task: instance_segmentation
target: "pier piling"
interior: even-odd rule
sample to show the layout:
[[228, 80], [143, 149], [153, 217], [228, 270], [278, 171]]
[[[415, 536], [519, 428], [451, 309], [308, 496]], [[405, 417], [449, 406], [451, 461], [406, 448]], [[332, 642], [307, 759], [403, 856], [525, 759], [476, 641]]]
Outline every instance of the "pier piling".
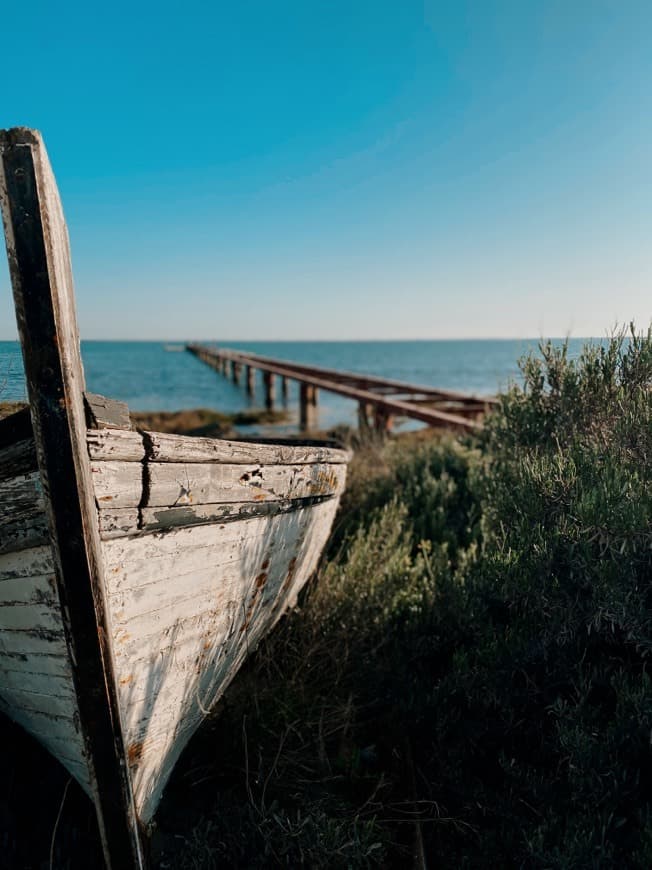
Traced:
[[300, 400], [300, 427], [301, 431], [307, 431], [315, 428], [317, 420], [317, 408], [314, 396], [315, 391], [313, 385], [301, 381], [299, 394]]
[[275, 377], [273, 373], [266, 371], [263, 374], [263, 378], [265, 393], [265, 403], [267, 410], [273, 410], [276, 396], [275, 393]]
[[249, 364], [246, 368], [246, 389], [248, 397], [253, 397], [255, 393], [255, 369]]

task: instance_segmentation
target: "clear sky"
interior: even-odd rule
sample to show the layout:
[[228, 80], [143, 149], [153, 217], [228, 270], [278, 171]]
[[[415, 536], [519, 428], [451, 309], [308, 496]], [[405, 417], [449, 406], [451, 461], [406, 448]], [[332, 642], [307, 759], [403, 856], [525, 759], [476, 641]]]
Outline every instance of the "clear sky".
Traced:
[[[27, 125], [42, 130], [60, 188], [71, 237], [81, 331], [84, 338], [352, 339], [603, 335], [617, 322], [633, 320], [644, 329], [652, 316], [652, 4], [647, 0], [453, 0], [240, 0], [236, 2], [36, 2], [3, 5], [0, 126]], [[0, 338], [16, 337], [5, 257], [0, 260]]]

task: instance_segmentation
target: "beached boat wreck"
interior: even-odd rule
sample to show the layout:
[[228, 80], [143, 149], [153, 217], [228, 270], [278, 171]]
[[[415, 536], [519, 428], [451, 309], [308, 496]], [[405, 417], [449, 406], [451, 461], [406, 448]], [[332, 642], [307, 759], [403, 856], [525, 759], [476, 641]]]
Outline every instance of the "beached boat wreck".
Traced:
[[77, 330], [67, 233], [57, 190], [40, 134], [18, 128], [0, 132], [0, 196], [30, 408], [0, 422], [0, 708], [44, 744], [80, 783], [95, 803], [107, 866], [118, 869], [144, 866], [143, 838], [177, 757], [257, 642], [292, 604], [317, 563], [329, 532], [345, 480], [348, 453], [325, 443], [227, 441], [132, 431], [125, 405], [86, 394]]

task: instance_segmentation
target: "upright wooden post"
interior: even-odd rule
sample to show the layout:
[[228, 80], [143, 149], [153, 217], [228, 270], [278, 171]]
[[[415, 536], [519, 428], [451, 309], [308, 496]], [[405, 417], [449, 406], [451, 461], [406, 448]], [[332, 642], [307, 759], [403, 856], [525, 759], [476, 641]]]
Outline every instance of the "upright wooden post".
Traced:
[[238, 385], [240, 381], [241, 367], [240, 363], [239, 363], [234, 360], [232, 363], [232, 377], [234, 384]]
[[378, 406], [375, 406], [374, 411], [374, 428], [376, 432], [381, 435], [385, 435], [391, 431], [393, 424], [393, 417], [384, 409]]
[[74, 662], [73, 677], [81, 733], [89, 763], [89, 773], [106, 863], [111, 869], [142, 868], [144, 864], [121, 727], [111, 650], [106, 640], [108, 633], [98, 522], [87, 447], [84, 402], [84, 379], [77, 328], [68, 238], [56, 184], [40, 134], [24, 127], [0, 132], [0, 199], [40, 474], [42, 480], [66, 641]]
[[265, 392], [265, 405], [268, 410], [273, 410], [276, 396], [275, 393], [275, 376], [270, 372], [266, 371], [263, 373], [263, 377]]
[[317, 419], [316, 410], [316, 405], [314, 401], [314, 386], [300, 381], [300, 428], [303, 432], [315, 428]]
[[358, 405], [358, 428], [360, 435], [363, 440], [368, 438], [371, 431], [369, 420], [368, 402], [362, 400]]
[[285, 406], [288, 402], [288, 378], [285, 376], [281, 376], [281, 391], [282, 401]]
[[253, 397], [255, 393], [255, 369], [249, 364], [246, 368], [246, 389], [248, 397]]

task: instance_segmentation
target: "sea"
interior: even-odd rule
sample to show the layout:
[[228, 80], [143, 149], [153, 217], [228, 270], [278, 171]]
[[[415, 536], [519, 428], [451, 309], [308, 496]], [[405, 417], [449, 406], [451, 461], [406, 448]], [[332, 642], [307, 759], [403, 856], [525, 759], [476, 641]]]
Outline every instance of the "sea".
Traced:
[[[492, 395], [521, 380], [518, 362], [525, 354], [537, 352], [538, 340], [332, 341], [299, 342], [279, 341], [213, 342], [217, 346], [246, 350], [280, 359], [403, 380], [411, 383], [459, 390], [479, 395]], [[89, 391], [127, 402], [131, 410], [150, 411], [207, 408], [229, 413], [263, 405], [264, 397], [260, 381], [253, 400], [248, 399], [244, 391], [185, 351], [183, 342], [86, 341], [81, 344], [87, 387]], [[18, 342], [0, 342], [0, 401], [26, 401], [26, 390], [20, 350]], [[319, 428], [330, 428], [338, 424], [354, 424], [357, 407], [351, 400], [322, 392], [319, 397]], [[298, 417], [298, 397], [296, 385], [290, 384], [288, 408], [292, 425]], [[588, 339], [568, 339], [569, 355], [577, 356]]]

